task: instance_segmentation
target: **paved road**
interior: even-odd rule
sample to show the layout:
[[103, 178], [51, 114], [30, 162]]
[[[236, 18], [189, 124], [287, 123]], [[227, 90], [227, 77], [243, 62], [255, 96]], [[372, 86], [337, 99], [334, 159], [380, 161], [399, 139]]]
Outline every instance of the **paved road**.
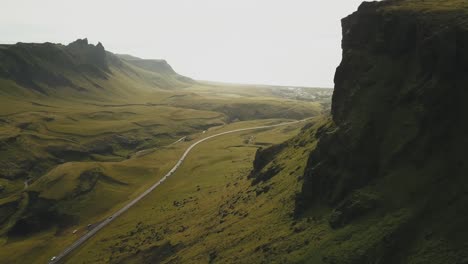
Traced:
[[[301, 120], [282, 123], [274, 125], [269, 125], [238, 129], [233, 130], [224, 132], [209, 136], [198, 141], [189, 146], [175, 165], [166, 175], [148, 189], [126, 205], [103, 221], [101, 222], [91, 230], [77, 240], [70, 246], [58, 255], [56, 256], [54, 260], [49, 262], [50, 264], [54, 263], [58, 263], [66, 256], [72, 251], [77, 248], [81, 245], [87, 240], [111, 222], [116, 218], [125, 212], [131, 207], [142, 199], [156, 188], [162, 183], [178, 169], [192, 149], [199, 144], [210, 139], [220, 136], [233, 133], [251, 130], [255, 130], [268, 128], [272, 128], [281, 126], [285, 126], [298, 123], [303, 122], [310, 118]], [[178, 142], [184, 139], [184, 138], [177, 141]]]

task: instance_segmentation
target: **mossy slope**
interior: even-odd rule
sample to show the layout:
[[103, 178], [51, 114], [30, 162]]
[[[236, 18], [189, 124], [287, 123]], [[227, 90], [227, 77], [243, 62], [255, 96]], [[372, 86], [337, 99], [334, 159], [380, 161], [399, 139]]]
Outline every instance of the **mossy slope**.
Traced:
[[297, 217], [315, 213], [316, 206], [329, 208], [329, 222], [334, 234], [342, 234], [342, 239], [327, 243], [327, 247], [322, 251], [311, 251], [311, 256], [321, 252], [321, 263], [465, 263], [468, 259], [467, 241], [468, 231], [468, 189], [466, 156], [468, 125], [464, 117], [468, 114], [467, 102], [468, 38], [468, 1], [438, 1], [408, 0], [363, 3], [357, 12], [343, 20], [343, 60], [337, 70], [332, 105], [332, 119], [322, 130], [317, 149], [311, 153], [304, 176], [304, 184], [296, 204]]

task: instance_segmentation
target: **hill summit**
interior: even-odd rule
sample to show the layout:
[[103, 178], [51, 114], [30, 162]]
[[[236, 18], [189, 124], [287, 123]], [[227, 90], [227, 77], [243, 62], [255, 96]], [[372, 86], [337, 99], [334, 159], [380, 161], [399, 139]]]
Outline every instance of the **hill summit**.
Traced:
[[0, 45], [0, 79], [12, 81], [19, 86], [44, 95], [53, 95], [59, 90], [72, 88], [75, 92], [87, 92], [92, 94], [95, 88], [101, 89], [105, 86], [98, 81], [111, 79], [120, 73], [126, 76], [134, 76], [134, 80], [138, 79], [150, 86], [168, 88], [180, 86], [184, 86], [183, 82], [192, 82], [189, 78], [179, 76], [165, 60], [147, 60], [134, 57], [121, 57], [106, 50], [101, 42], [95, 45], [89, 43], [87, 38], [75, 40], [67, 45], [48, 43], [19, 43], [11, 45]]
[[80, 39], [65, 46], [60, 44], [46, 43], [41, 44], [31, 43], [19, 43], [12, 45], [0, 45], [0, 78], [13, 80], [20, 85], [37, 91], [42, 93], [46, 93], [44, 86], [51, 87], [70, 86], [68, 87], [80, 88], [68, 77], [71, 75], [89, 75], [99, 78], [105, 78], [109, 71], [109, 66], [110, 62], [106, 51], [101, 43], [95, 45], [89, 44], [87, 39]]

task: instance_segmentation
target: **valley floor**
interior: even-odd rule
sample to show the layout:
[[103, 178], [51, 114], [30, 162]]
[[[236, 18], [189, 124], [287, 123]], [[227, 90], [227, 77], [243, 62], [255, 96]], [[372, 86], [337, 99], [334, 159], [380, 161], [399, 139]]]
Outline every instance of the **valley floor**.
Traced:
[[[242, 256], [251, 258], [252, 252], [258, 252], [256, 259], [265, 257], [257, 247], [273, 239], [269, 234], [278, 228], [283, 228], [283, 232], [275, 233], [280, 241], [295, 233], [294, 228], [290, 226], [294, 192], [298, 189], [297, 177], [302, 174], [305, 157], [298, 157], [289, 165], [294, 173], [274, 182], [253, 185], [248, 177], [257, 148], [280, 143], [296, 135], [300, 130], [302, 123], [297, 123], [289, 126], [255, 131], [247, 131], [215, 138], [199, 145], [175, 174], [140, 202], [101, 231], [66, 259], [66, 263], [109, 263], [126, 262], [143, 263], [148, 260], [147, 254], [153, 254], [147, 263], [152, 263], [161, 256], [162, 249], [164, 258], [156, 261], [200, 262], [207, 258], [224, 259], [231, 262], [237, 262]], [[1, 257], [3, 263], [20, 260], [25, 263], [44, 263], [52, 256], [57, 254], [81, 235], [87, 232], [87, 223], [97, 222], [99, 218], [91, 218], [87, 221], [61, 230], [54, 230], [37, 234], [25, 241], [10, 241], [2, 246]], [[192, 142], [210, 135], [239, 128], [275, 124], [280, 120], [239, 122], [210, 130], [192, 137], [190, 141], [180, 142], [144, 156], [127, 161], [150, 162], [159, 163], [159, 169], [151, 182], [156, 181], [175, 163], [180, 155]], [[243, 253], [232, 259], [229, 257], [236, 248]], [[96, 187], [95, 196], [104, 192]], [[230, 239], [222, 238], [224, 245], [219, 243], [219, 239], [227, 235]], [[124, 203], [118, 203], [113, 208], [117, 209]], [[162, 165], [161, 156], [167, 157]], [[267, 241], [257, 241], [263, 237]]]
[[[297, 88], [301, 95], [308, 94], [310, 99], [298, 100], [292, 89], [198, 83], [181, 89], [166, 91], [159, 89], [152, 91], [139, 91], [124, 101], [115, 95], [105, 100], [31, 96], [1, 95], [0, 142], [0, 263], [46, 263], [83, 234], [136, 197], [169, 171], [187, 147], [196, 140], [212, 134], [235, 129], [277, 123], [319, 115], [326, 109], [331, 91], [326, 89]], [[129, 212], [104, 229], [94, 238], [72, 255], [66, 262], [83, 261], [125, 262], [127, 257], [151, 247], [186, 245], [180, 253], [189, 257], [204, 258], [206, 253], [194, 248], [193, 253], [188, 245], [203, 236], [203, 228], [215, 225], [222, 201], [227, 204], [232, 197], [265, 192], [271, 187], [260, 185], [247, 188], [248, 178], [256, 149], [280, 143], [296, 135], [301, 127], [297, 124], [289, 127], [243, 132], [238, 135], [227, 135], [199, 146], [175, 175]], [[189, 214], [187, 210], [180, 215], [176, 209], [187, 208], [193, 199], [208, 199], [199, 212], [192, 207], [194, 219], [211, 219], [198, 229], [192, 227], [193, 235], [185, 242], [173, 240], [169, 233], [151, 243], [139, 241], [139, 237], [132, 235], [139, 246], [132, 244], [133, 251], [121, 249], [108, 253], [115, 245], [94, 246], [95, 241], [114, 233], [114, 226], [123, 221], [130, 225], [120, 230], [131, 233], [132, 225], [139, 223], [157, 228], [182, 229], [201, 223], [180, 224], [175, 219]], [[147, 202], [160, 204], [159, 220], [148, 214], [157, 210], [144, 207]], [[116, 74], [112, 80], [119, 87], [125, 86], [126, 79]], [[96, 248], [97, 252], [81, 257], [88, 247]], [[133, 224], [130, 218], [136, 212], [140, 220]], [[243, 209], [243, 213], [235, 212], [236, 218], [248, 211]], [[225, 214], [222, 222], [231, 222]], [[194, 173], [188, 177], [182, 177], [189, 171]], [[225, 193], [226, 184], [230, 186], [229, 193]], [[170, 254], [169, 260], [180, 254]], [[200, 196], [188, 195], [194, 191]], [[167, 220], [170, 225], [162, 227]], [[170, 232], [177, 237], [179, 232]], [[167, 211], [166, 204], [172, 204]]]
[[[68, 258], [66, 263], [205, 263], [209, 262], [226, 263], [259, 263], [263, 261], [290, 262], [304, 254], [304, 247], [307, 243], [301, 232], [301, 226], [292, 221], [292, 212], [294, 205], [294, 195], [299, 186], [298, 178], [302, 173], [305, 157], [290, 152], [291, 157], [282, 174], [270, 181], [253, 185], [249, 176], [257, 147], [281, 143], [296, 135], [300, 131], [301, 125], [297, 124], [290, 127], [279, 127], [272, 130], [258, 131], [248, 131], [215, 138], [202, 144], [190, 155], [178, 171], [156, 190], [111, 224]], [[248, 140], [253, 137], [254, 141]]]

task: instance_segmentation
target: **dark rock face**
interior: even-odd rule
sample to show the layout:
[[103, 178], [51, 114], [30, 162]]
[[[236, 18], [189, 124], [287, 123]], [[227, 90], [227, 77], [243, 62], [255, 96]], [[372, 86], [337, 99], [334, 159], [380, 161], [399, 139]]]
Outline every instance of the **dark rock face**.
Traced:
[[107, 53], [100, 42], [95, 46], [88, 43], [87, 39], [80, 39], [66, 46], [58, 44], [46, 43], [41, 44], [29, 43], [18, 43], [14, 45], [0, 45], [0, 78], [9, 79], [13, 80], [21, 85], [35, 90], [41, 93], [47, 93], [41, 84], [51, 87], [70, 87], [80, 91], [85, 89], [74, 84], [67, 76], [70, 75], [78, 76], [83, 75], [88, 75], [100, 78], [106, 78], [110, 74], [109, 67], [110, 63], [115, 64], [119, 59], [112, 55]]
[[78, 39], [77, 41], [73, 42], [66, 46], [66, 50], [73, 56], [77, 63], [79, 65], [83, 67], [89, 67], [93, 66], [104, 71], [108, 71], [108, 66], [107, 55], [103, 45], [99, 42], [96, 46], [89, 44], [87, 39]]
[[354, 219], [359, 217], [373, 210], [377, 207], [378, 203], [378, 197], [372, 193], [358, 192], [360, 191], [354, 193], [347, 199], [341, 202], [333, 211], [329, 219], [329, 223], [332, 228], [337, 228], [342, 227], [353, 221]]
[[[446, 169], [457, 170], [453, 177], [466, 168], [465, 163], [454, 154], [463, 154], [463, 146], [468, 146], [468, 141], [464, 135], [468, 132], [468, 124], [463, 118], [468, 112], [468, 91], [465, 87], [468, 83], [468, 50], [468, 14], [461, 12], [436, 12], [422, 13], [410, 10], [395, 10], [388, 9], [395, 1], [364, 3], [357, 12], [343, 20], [343, 60], [336, 72], [332, 109], [333, 123], [326, 129], [333, 132], [321, 137], [317, 150], [311, 154], [305, 178], [304, 198], [311, 200], [320, 199], [335, 205], [354, 189], [365, 185], [377, 178], [384, 176], [396, 167], [410, 162], [417, 167], [422, 167], [430, 160], [444, 160], [444, 168], [439, 172], [445, 174]], [[315, 190], [309, 193], [308, 188], [315, 184]], [[453, 156], [453, 160], [447, 159], [448, 155]]]
[[249, 178], [252, 178], [252, 185], [269, 180], [281, 171], [280, 167], [276, 165], [273, 165], [267, 169], [263, 171], [263, 170], [275, 157], [279, 153], [288, 145], [284, 143], [282, 144], [274, 145], [270, 147], [266, 148], [261, 148], [257, 150], [254, 161], [253, 169], [250, 173]]
[[[327, 206], [332, 210], [328, 221], [333, 228], [340, 228], [353, 223], [369, 214], [382, 217], [398, 210], [409, 210], [408, 218], [387, 234], [387, 240], [370, 241], [352, 260], [336, 259], [323, 259], [328, 263], [459, 263], [468, 252], [462, 249], [457, 239], [468, 234], [468, 229], [462, 222], [468, 221], [468, 211], [459, 208], [468, 208], [468, 164], [465, 159], [468, 142], [468, 123], [465, 118], [468, 114], [468, 28], [468, 2], [449, 0], [442, 9], [439, 1], [406, 0], [363, 3], [357, 12], [343, 20], [343, 59], [335, 74], [335, 87], [332, 103], [332, 121], [323, 127], [317, 147], [310, 155], [305, 172], [303, 188], [296, 201], [296, 215], [300, 216], [315, 205]], [[426, 245], [418, 236], [426, 227], [444, 225], [438, 229], [438, 241], [452, 253], [442, 252], [438, 259], [432, 259], [428, 262], [410, 262], [411, 250], [420, 250], [411, 247], [418, 243]], [[355, 194], [369, 188], [380, 197], [382, 202], [376, 202], [368, 197], [356, 198]], [[464, 5], [464, 8], [448, 8], [449, 5]], [[426, 252], [417, 257], [421, 259], [431, 253]]]

